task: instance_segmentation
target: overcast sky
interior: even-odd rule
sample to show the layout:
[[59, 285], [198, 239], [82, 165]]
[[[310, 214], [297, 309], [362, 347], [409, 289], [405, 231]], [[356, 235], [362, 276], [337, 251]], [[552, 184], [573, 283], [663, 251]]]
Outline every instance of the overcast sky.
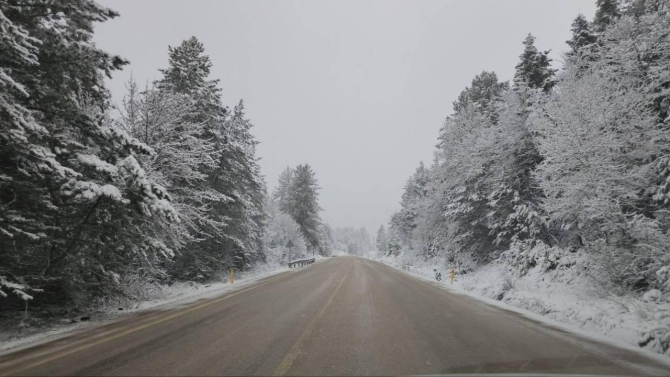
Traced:
[[139, 82], [160, 78], [158, 70], [167, 66], [167, 46], [175, 46], [193, 35], [202, 42], [213, 64], [212, 78], [220, 79], [225, 104], [232, 107], [242, 98], [255, 128], [251, 131], [260, 142], [261, 166], [270, 190], [275, 187], [278, 175], [287, 166], [308, 163], [313, 167], [321, 186], [322, 219], [334, 226], [365, 226], [371, 234], [397, 210], [404, 183], [421, 161], [430, 164], [441, 123], [451, 111], [451, 103], [477, 73], [494, 70], [503, 81], [511, 79], [523, 46], [521, 42], [529, 32], [537, 37], [536, 45], [542, 50], [553, 49], [552, 57], [558, 61], [570, 34], [570, 24], [579, 12], [591, 19], [595, 11], [595, 0], [441, 1], [241, 1], [97, 0], [121, 13], [121, 17], [97, 26], [95, 39], [99, 47], [129, 59], [132, 63], [108, 83], [117, 103], [125, 92], [124, 83], [132, 73]]

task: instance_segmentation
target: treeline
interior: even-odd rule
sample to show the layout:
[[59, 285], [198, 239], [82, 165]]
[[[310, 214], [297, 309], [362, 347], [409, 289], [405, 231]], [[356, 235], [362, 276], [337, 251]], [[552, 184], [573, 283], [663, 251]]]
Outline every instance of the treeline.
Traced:
[[350, 227], [343, 227], [339, 228], [335, 228], [330, 231], [332, 235], [333, 249], [339, 251], [354, 255], [362, 256], [373, 250], [372, 241], [366, 228], [364, 227], [357, 229]]
[[447, 263], [465, 270], [501, 257], [523, 269], [544, 263], [554, 269], [560, 256], [579, 251], [587, 254], [593, 261], [590, 268], [603, 273], [613, 285], [627, 291], [670, 290], [670, 195], [670, 8], [666, 0], [638, 0], [632, 1], [598, 0], [595, 18], [591, 22], [579, 14], [572, 25], [572, 36], [560, 70], [552, 69], [548, 51], [539, 51], [531, 34], [523, 42], [523, 49], [512, 83], [500, 82], [494, 72], [481, 72], [453, 103], [453, 111], [441, 129], [434, 162], [429, 166], [420, 165], [407, 182], [401, 202], [402, 209], [391, 217], [387, 243], [377, 246], [385, 253], [400, 249], [407, 260], [428, 261], [442, 258]]
[[181, 45], [169, 48], [167, 65], [158, 81], [142, 89], [131, 80], [120, 114], [113, 108], [103, 79], [129, 63], [124, 59], [101, 51], [92, 42], [94, 24], [119, 16], [114, 11], [87, 0], [10, 0], [0, 2], [0, 294], [0, 309], [16, 307], [57, 305], [89, 305], [102, 298], [133, 295], [129, 289], [133, 282], [166, 283], [176, 280], [208, 281], [216, 278], [228, 268], [246, 269], [264, 258], [265, 184], [259, 168], [254, 139], [241, 102], [231, 110], [223, 105], [218, 81], [208, 78], [212, 64], [197, 38], [186, 39]]

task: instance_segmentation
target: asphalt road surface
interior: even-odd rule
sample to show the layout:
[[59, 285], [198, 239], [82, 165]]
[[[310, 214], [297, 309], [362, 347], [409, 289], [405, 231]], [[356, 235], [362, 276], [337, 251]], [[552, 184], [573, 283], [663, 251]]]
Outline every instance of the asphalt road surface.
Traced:
[[384, 375], [480, 373], [528, 373], [670, 375], [670, 367], [636, 352], [592, 341], [533, 321], [514, 313], [490, 306], [471, 298], [452, 293], [384, 265], [357, 257], [337, 257], [311, 266], [274, 276], [217, 297], [199, 301], [184, 307], [142, 314], [35, 347], [0, 357], [0, 374], [23, 375]]

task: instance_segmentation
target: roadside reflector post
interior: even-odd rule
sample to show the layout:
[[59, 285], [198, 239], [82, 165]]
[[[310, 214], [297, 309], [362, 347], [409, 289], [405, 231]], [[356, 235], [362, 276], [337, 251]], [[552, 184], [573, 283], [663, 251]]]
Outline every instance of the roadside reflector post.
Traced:
[[452, 268], [451, 271], [450, 276], [451, 284], [453, 284], [455, 277], [455, 268]]
[[231, 268], [230, 271], [230, 284], [234, 284], [234, 269]]

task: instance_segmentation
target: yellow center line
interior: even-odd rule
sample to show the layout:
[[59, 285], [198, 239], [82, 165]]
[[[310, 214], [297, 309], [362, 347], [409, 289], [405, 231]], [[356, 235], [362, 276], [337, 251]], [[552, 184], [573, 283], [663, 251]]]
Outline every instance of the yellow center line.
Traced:
[[288, 371], [298, 356], [302, 351], [302, 347], [305, 340], [309, 337], [318, 321], [323, 315], [342, 285], [349, 272], [349, 268], [340, 281], [335, 290], [321, 309], [312, 319], [288, 353], [277, 367], [272, 376], [284, 376]]
[[282, 275], [253, 286], [227, 295], [222, 297], [187, 309], [161, 318], [151, 322], [110, 336], [88, 344], [83, 345], [38, 361], [25, 367], [2, 374], [4, 376], [17, 374], [27, 370], [64, 357], [119, 338], [147, 328], [167, 321], [184, 315], [236, 296], [248, 291], [270, 283], [284, 277], [291, 275]]

